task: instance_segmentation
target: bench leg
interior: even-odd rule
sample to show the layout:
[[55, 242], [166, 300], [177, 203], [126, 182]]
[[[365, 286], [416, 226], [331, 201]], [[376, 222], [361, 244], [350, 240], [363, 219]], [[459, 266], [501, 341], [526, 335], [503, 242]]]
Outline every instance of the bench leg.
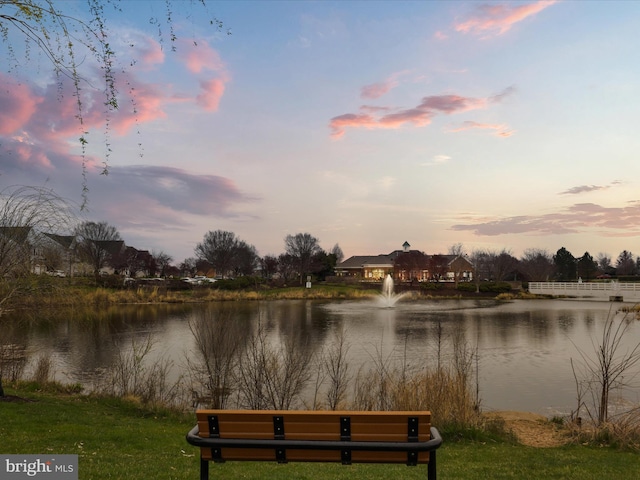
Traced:
[[208, 461], [201, 458], [200, 467], [200, 480], [209, 480], [209, 463]]
[[428, 480], [436, 480], [436, 450], [434, 450], [430, 452], [429, 456], [429, 460], [427, 468], [428, 468]]

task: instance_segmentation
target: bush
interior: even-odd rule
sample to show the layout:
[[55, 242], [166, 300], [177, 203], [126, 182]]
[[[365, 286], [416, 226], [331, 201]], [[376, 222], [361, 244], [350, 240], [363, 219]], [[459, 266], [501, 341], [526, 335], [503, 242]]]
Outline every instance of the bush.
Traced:
[[467, 292], [475, 292], [476, 290], [476, 285], [472, 283], [462, 283], [458, 284], [457, 289], [458, 291]]

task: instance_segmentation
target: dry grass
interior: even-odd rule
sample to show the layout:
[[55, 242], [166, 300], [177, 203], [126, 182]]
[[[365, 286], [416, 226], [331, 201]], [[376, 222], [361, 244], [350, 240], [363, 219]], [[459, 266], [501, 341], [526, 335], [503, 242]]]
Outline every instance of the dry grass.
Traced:
[[607, 422], [599, 423], [590, 421], [585, 423], [580, 417], [566, 423], [570, 431], [574, 441], [583, 444], [603, 446], [611, 446], [626, 450], [640, 451], [640, 407], [637, 407], [620, 414], [610, 416]]
[[382, 373], [375, 370], [361, 373], [356, 377], [355, 396], [350, 409], [356, 410], [430, 410], [435, 423], [441, 426], [450, 425], [478, 426], [480, 422], [478, 403], [468, 377], [451, 369], [441, 367], [434, 370], [425, 370], [411, 374], [398, 370]]

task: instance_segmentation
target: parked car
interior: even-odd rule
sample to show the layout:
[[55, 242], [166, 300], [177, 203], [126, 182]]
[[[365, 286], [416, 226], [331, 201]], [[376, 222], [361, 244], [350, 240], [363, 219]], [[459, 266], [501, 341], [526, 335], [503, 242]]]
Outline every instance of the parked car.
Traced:
[[66, 277], [66, 275], [63, 271], [59, 270], [54, 270], [56, 271], [50, 271], [46, 272], [48, 275], [58, 277]]
[[216, 279], [207, 277], [205, 276], [196, 276], [192, 278], [190, 277], [185, 277], [181, 279], [183, 281], [192, 285], [200, 285], [217, 282], [216, 281]]

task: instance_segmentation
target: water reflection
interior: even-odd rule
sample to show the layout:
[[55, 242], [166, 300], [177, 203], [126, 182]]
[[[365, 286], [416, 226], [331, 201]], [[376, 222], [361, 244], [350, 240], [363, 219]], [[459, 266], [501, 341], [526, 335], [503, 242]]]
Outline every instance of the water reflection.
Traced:
[[[593, 339], [597, 341], [610, 307], [607, 302], [565, 301], [519, 301], [497, 304], [492, 301], [471, 301], [463, 300], [399, 302], [394, 309], [376, 307], [375, 302], [359, 301], [300, 301], [230, 302], [201, 305], [166, 305], [122, 306], [99, 309], [70, 309], [41, 312], [37, 318], [16, 315], [1, 317], [0, 345], [19, 345], [27, 354], [26, 371], [32, 368], [38, 355], [47, 355], [54, 360], [57, 380], [90, 384], [117, 358], [119, 350], [129, 348], [133, 342], [151, 338], [155, 346], [149, 359], [168, 358], [174, 362], [174, 375], [179, 376], [201, 353], [233, 345], [244, 351], [260, 325], [272, 346], [294, 339], [308, 355], [316, 355], [329, 348], [339, 332], [344, 331], [349, 345], [349, 363], [354, 370], [371, 366], [381, 358], [389, 362], [404, 362], [410, 366], [434, 365], [452, 357], [456, 342], [463, 342], [477, 350], [482, 407], [486, 409], [530, 410], [547, 414], [566, 413], [575, 407], [575, 386], [569, 360], [579, 358], [577, 347], [586, 352], [593, 351]], [[640, 328], [634, 324], [625, 340], [630, 344], [640, 341]]]

